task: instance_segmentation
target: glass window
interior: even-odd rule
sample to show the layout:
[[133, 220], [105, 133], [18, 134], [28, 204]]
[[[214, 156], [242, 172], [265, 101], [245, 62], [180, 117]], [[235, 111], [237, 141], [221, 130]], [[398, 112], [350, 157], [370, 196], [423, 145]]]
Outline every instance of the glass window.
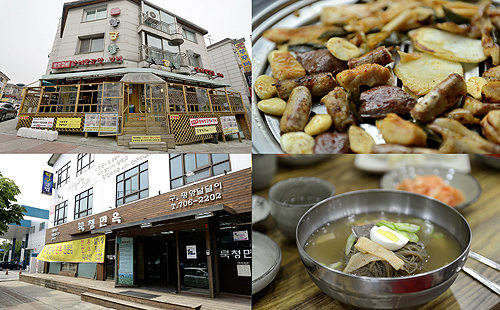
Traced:
[[41, 222], [39, 225], [39, 231], [41, 231], [45, 229], [45, 222]]
[[67, 208], [68, 202], [67, 200], [55, 206], [54, 223], [55, 226], [65, 223], [66, 223], [67, 219]]
[[146, 162], [129, 170], [117, 176], [116, 195], [116, 207], [132, 201], [142, 198], [149, 197], [148, 163]]
[[173, 53], [178, 53], [179, 51], [179, 50], [178, 46], [170, 44], [168, 39], [163, 39], [163, 50], [166, 51]]
[[161, 50], [162, 48], [162, 41], [161, 39], [156, 37], [149, 34], [147, 34], [147, 42], [148, 46], [156, 48]]
[[79, 194], [75, 196], [75, 214], [74, 218], [77, 219], [87, 216], [92, 214], [93, 194], [93, 190], [92, 188]]
[[158, 16], [159, 14], [159, 10], [156, 9], [144, 3], [144, 13], [149, 12], [147, 11], [151, 11], [157, 14]]
[[92, 154], [78, 154], [77, 161], [77, 170], [76, 174], [77, 176], [88, 170], [93, 166], [94, 160], [94, 155]]
[[231, 170], [230, 162], [228, 154], [178, 154], [176, 155], [170, 155], [170, 184], [172, 189], [200, 180], [225, 173]]
[[80, 46], [79, 53], [99, 52], [104, 50], [104, 36], [101, 37], [91, 38], [80, 39]]
[[72, 162], [68, 162], [61, 168], [57, 171], [57, 188], [59, 188], [63, 186], [65, 184], [69, 182], [70, 176], [70, 163]]
[[92, 21], [96, 20], [105, 19], [107, 16], [107, 9], [105, 6], [104, 8], [100, 8], [86, 9], [85, 12], [85, 21]]
[[175, 18], [172, 16], [162, 11], [160, 13], [162, 23], [163, 22], [171, 24], [169, 23], [175, 23]]
[[196, 34], [192, 31], [185, 29], [183, 29], [184, 36], [186, 39], [191, 41], [197, 43], [196, 38]]

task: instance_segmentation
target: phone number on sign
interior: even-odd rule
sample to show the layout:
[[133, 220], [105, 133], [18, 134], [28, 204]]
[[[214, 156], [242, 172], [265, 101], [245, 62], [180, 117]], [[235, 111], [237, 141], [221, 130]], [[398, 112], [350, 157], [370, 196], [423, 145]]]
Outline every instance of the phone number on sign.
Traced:
[[208, 195], [202, 196], [197, 199], [190, 199], [178, 202], [178, 203], [171, 204], [173, 210], [178, 209], [184, 207], [191, 206], [196, 203], [201, 203], [213, 201], [217, 200], [222, 199], [222, 193], [218, 192], [219, 193], [215, 193]]

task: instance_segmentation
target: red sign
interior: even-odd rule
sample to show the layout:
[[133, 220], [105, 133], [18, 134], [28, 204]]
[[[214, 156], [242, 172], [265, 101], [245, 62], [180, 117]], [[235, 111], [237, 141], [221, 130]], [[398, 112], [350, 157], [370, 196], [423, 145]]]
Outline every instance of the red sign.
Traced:
[[217, 125], [218, 124], [218, 120], [215, 116], [214, 118], [194, 118], [190, 119], [190, 126], [194, 127], [197, 126], [213, 125]]
[[52, 67], [52, 69], [71, 68], [71, 61], [62, 61], [60, 62], [53, 62]]
[[110, 12], [111, 16], [117, 16], [121, 14], [121, 12], [120, 8], [112, 8]]
[[208, 75], [222, 77], [220, 78], [224, 78], [224, 75], [221, 73], [215, 73], [214, 71], [206, 69], [198, 68], [200, 67], [195, 67], [194, 70], [199, 73], [203, 73]]

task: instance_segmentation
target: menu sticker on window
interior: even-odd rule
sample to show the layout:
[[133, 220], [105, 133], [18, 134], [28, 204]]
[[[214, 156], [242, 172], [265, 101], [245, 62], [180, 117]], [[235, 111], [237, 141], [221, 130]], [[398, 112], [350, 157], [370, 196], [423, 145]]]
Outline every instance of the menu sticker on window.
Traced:
[[187, 255], [187, 259], [197, 259], [196, 246], [197, 245], [187, 245], [186, 247]]
[[251, 277], [251, 266], [249, 262], [238, 262], [237, 265], [237, 275], [240, 277]]

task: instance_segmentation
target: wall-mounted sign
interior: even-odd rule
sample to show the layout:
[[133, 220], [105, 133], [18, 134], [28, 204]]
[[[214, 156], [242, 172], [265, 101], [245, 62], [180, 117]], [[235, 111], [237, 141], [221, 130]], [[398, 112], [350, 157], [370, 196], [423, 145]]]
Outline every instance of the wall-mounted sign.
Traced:
[[52, 63], [52, 69], [58, 69], [76, 67], [82, 66], [101, 65], [109, 63], [123, 63], [123, 56], [112, 56], [106, 59], [105, 58], [87, 59], [67, 61], [55, 62]]
[[115, 28], [119, 25], [120, 21], [118, 18], [114, 18], [109, 21], [109, 22], [111, 26]]
[[53, 173], [45, 171], [43, 173], [43, 179], [42, 194], [51, 195], [52, 195], [53, 179]]
[[103, 263], [104, 261], [104, 256], [105, 236], [98, 236], [98, 237], [76, 240], [53, 244], [45, 245], [41, 252], [38, 254], [37, 259], [42, 261], [65, 262], [86, 263], [84, 262]]
[[180, 119], [180, 115], [170, 115], [170, 118], [171, 120], [176, 119]]
[[237, 133], [239, 132], [238, 127], [235, 116], [220, 116], [220, 119], [224, 135], [227, 135]]
[[52, 128], [54, 123], [54, 118], [33, 118], [31, 125], [32, 128]]
[[[110, 224], [114, 223], [119, 224], [122, 222], [121, 216], [120, 216], [119, 212], [114, 212], [111, 218], [110, 218], [106, 215], [100, 216], [98, 220], [98, 223], [96, 218], [87, 219], [85, 223], [85, 221], [77, 221], [78, 229], [81, 233], [82, 232], [86, 231], [88, 226], [88, 230], [92, 230], [96, 228], [98, 226], [99, 228], [106, 227]], [[111, 221], [111, 223], [108, 222]], [[86, 224], [87, 221], [87, 226]]]
[[252, 250], [250, 249], [242, 249], [244, 250], [239, 249], [235, 249], [229, 250], [230, 249], [225, 249], [220, 251], [220, 257], [223, 258], [237, 260], [242, 258], [245, 259], [251, 259], [252, 257]]
[[195, 130], [196, 135], [201, 135], [208, 134], [217, 133], [217, 131], [216, 126], [206, 126], [204, 127], [196, 127]]
[[215, 182], [217, 183], [207, 185], [203, 187], [199, 187], [181, 192], [180, 197], [172, 194], [169, 198], [171, 205], [172, 210], [193, 206], [195, 204], [201, 204], [218, 200], [222, 200], [222, 182]]
[[244, 42], [239, 42], [235, 44], [236, 49], [244, 70], [246, 72], [251, 71], [252, 69], [251, 61], [246, 49], [245, 46]]
[[212, 125], [216, 125], [218, 124], [218, 120], [216, 117], [212, 117], [210, 118], [191, 118], [190, 121], [190, 126], [192, 127], [201, 126]]
[[121, 14], [121, 9], [119, 8], [112, 8], [110, 12], [111, 16], [117, 16]]
[[109, 32], [110, 37], [112, 41], [116, 41], [119, 35], [119, 32], [115, 31], [110, 31], [112, 32]]
[[[84, 132], [105, 132], [110, 133], [117, 132], [118, 128], [118, 114], [108, 114], [90, 113], [86, 113], [85, 115], [84, 128]], [[100, 123], [100, 128], [99, 125], [99, 120], [101, 120]]]
[[80, 128], [81, 124], [81, 118], [58, 118], [56, 124], [56, 128]]
[[117, 52], [119, 48], [118, 45], [114, 44], [113, 45], [109, 45], [108, 48], [109, 53], [113, 55], [115, 55]]
[[132, 138], [131, 142], [161, 142], [161, 136], [132, 136]]
[[198, 73], [202, 73], [213, 76], [217, 76], [223, 78], [224, 78], [224, 75], [221, 73], [217, 73], [211, 70], [201, 68], [197, 67], [195, 67], [194, 70]]
[[197, 259], [196, 246], [197, 245], [186, 245], [187, 259]]

